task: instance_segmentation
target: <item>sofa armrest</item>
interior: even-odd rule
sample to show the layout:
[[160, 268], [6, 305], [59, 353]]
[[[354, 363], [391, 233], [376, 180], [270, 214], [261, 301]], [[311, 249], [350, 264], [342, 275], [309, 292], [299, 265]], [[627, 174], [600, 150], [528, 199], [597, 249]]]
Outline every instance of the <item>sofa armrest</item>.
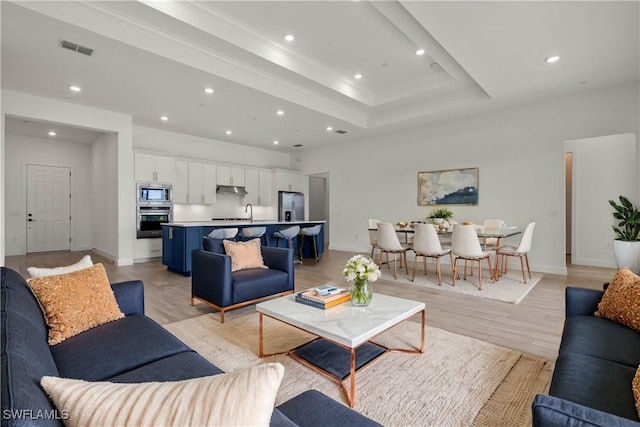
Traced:
[[224, 254], [220, 254], [203, 250], [195, 250], [192, 254], [192, 296], [199, 298], [212, 303], [220, 307], [224, 307], [232, 305], [232, 285], [231, 258]]
[[567, 317], [575, 315], [592, 315], [597, 310], [598, 304], [602, 298], [604, 292], [602, 291], [584, 288], [574, 287], [567, 287], [565, 291], [565, 297], [566, 315]]
[[261, 251], [265, 265], [271, 269], [275, 269], [286, 272], [288, 275], [287, 289], [294, 290], [294, 273], [293, 254], [293, 250], [289, 248], [281, 248], [262, 246]]
[[570, 426], [574, 427], [587, 426], [591, 427], [595, 426], [606, 427], [638, 427], [640, 424], [634, 421], [601, 411], [594, 409], [552, 396], [538, 394], [534, 399], [532, 406], [532, 427], [561, 427]]
[[144, 291], [143, 282], [139, 280], [133, 280], [135, 281], [130, 281], [115, 283], [111, 284], [112, 289], [119, 307], [125, 316], [128, 316], [134, 314], [139, 314], [144, 315], [145, 311], [144, 302]]
[[295, 425], [303, 427], [345, 426], [354, 427], [377, 427], [382, 425], [336, 401], [316, 390], [308, 390], [277, 406], [277, 408], [287, 419], [286, 423], [279, 420], [276, 421], [272, 416], [272, 426], [290, 426], [289, 421]]

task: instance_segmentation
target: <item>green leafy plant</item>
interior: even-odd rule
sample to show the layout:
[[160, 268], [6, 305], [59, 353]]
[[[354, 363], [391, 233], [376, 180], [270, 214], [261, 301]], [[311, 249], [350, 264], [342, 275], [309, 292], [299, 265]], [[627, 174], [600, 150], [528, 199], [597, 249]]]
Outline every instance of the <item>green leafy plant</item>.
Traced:
[[434, 209], [428, 218], [441, 218], [445, 220], [447, 220], [453, 217], [454, 216], [453, 212], [446, 208], [436, 208], [438, 209]]
[[619, 198], [620, 204], [618, 204], [613, 200], [609, 200], [609, 204], [616, 210], [613, 213], [614, 218], [620, 221], [617, 226], [611, 226], [616, 234], [616, 240], [629, 241], [636, 241], [640, 240], [640, 211], [624, 196], [620, 195]]

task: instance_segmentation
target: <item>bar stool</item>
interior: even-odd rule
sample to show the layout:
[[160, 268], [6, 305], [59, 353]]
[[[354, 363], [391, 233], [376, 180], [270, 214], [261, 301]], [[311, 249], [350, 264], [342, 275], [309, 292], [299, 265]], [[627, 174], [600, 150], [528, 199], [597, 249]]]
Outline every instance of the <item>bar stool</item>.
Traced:
[[299, 233], [300, 239], [299, 248], [300, 258], [303, 259], [304, 237], [312, 237], [314, 253], [317, 264], [318, 260], [318, 254], [316, 241], [316, 237], [322, 229], [322, 223], [314, 226], [302, 228]]
[[266, 235], [266, 227], [246, 227], [242, 228], [240, 232], [242, 240], [250, 240], [256, 238], [260, 238], [261, 246], [267, 246], [266, 238], [265, 233]]
[[233, 239], [238, 233], [238, 228], [223, 228], [219, 229], [216, 229], [209, 233], [208, 236], [215, 239]]
[[295, 257], [295, 249], [293, 245], [293, 240], [298, 234], [300, 230], [300, 226], [292, 226], [287, 228], [282, 229], [274, 233], [273, 235], [276, 239], [276, 247], [280, 247], [279, 246], [280, 239], [284, 239], [287, 240], [289, 248], [294, 250], [294, 259]]

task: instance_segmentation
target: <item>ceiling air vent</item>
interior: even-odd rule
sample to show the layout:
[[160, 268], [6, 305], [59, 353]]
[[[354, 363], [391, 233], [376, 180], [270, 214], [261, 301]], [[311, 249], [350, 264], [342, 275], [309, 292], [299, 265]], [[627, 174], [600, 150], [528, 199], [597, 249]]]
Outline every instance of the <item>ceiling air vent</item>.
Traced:
[[300, 148], [298, 147], [303, 147], [303, 144], [294, 144], [293, 147]]
[[348, 132], [344, 130], [335, 130], [334, 132], [338, 134], [345, 134]]
[[84, 46], [80, 45], [76, 43], [65, 40], [60, 40], [59, 45], [63, 48], [79, 53], [83, 54], [87, 56], [92, 56], [94, 49]]

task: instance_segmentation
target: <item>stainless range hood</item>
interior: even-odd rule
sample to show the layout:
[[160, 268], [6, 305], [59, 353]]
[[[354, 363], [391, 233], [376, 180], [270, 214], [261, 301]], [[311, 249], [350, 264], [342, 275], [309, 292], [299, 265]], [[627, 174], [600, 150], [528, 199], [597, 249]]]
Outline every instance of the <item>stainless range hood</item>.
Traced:
[[217, 187], [216, 192], [219, 194], [231, 194], [241, 196], [247, 195], [248, 194], [244, 187], [235, 186], [221, 185]]

